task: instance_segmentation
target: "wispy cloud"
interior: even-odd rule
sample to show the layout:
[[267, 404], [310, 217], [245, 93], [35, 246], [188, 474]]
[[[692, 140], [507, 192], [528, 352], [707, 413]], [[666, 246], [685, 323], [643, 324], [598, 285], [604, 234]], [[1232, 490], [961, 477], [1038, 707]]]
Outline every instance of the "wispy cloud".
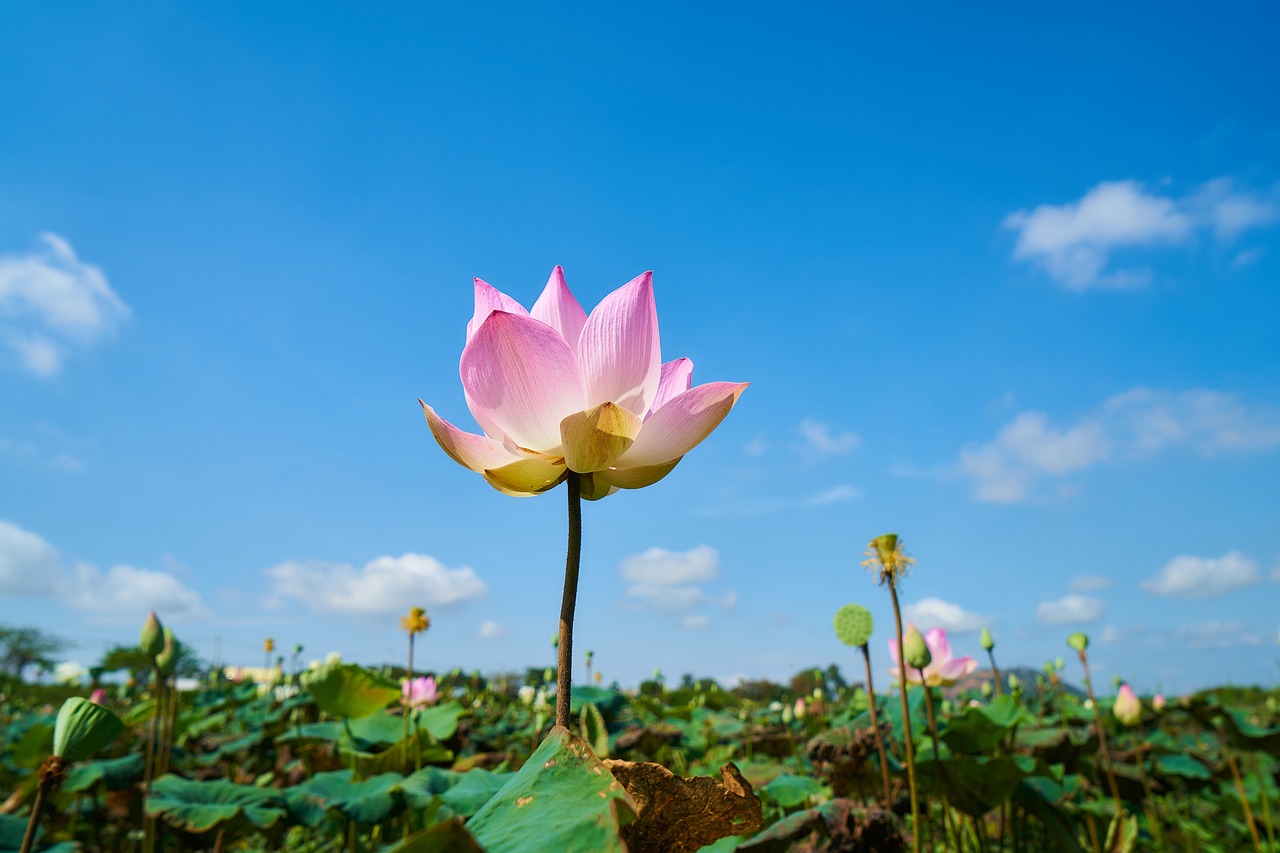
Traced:
[[860, 436], [851, 431], [833, 432], [831, 425], [812, 419], [804, 419], [799, 424], [798, 431], [804, 441], [801, 449], [810, 455], [829, 456], [847, 454], [857, 449], [861, 442]]
[[730, 611], [737, 605], [737, 593], [731, 590], [718, 598], [710, 594], [702, 586], [716, 578], [719, 566], [719, 553], [709, 546], [701, 545], [683, 553], [659, 548], [652, 548], [622, 560], [618, 568], [619, 575], [627, 582], [626, 599], [633, 607], [679, 617], [683, 626], [691, 628], [707, 627], [711, 618], [704, 612], [696, 612], [709, 605], [715, 605]]
[[991, 620], [987, 617], [965, 609], [959, 605], [936, 597], [929, 597], [914, 603], [905, 605], [904, 612], [910, 622], [917, 624], [921, 631], [940, 626], [951, 633], [963, 633], [974, 632], [992, 624]]
[[1097, 575], [1080, 575], [1073, 579], [1070, 586], [1071, 592], [1078, 593], [1084, 593], [1096, 591], [1108, 588], [1113, 585], [1113, 580], [1109, 577]]
[[1099, 621], [1104, 617], [1106, 610], [1105, 603], [1098, 598], [1072, 593], [1054, 601], [1040, 603], [1037, 607], [1037, 618], [1040, 623], [1053, 625], [1090, 623]]
[[1154, 577], [1142, 582], [1142, 588], [1153, 595], [1197, 599], [1216, 597], [1262, 582], [1262, 574], [1256, 561], [1237, 551], [1231, 551], [1221, 557], [1211, 558], [1183, 555], [1170, 560]]
[[0, 350], [5, 350], [20, 369], [44, 378], [55, 376], [72, 353], [110, 337], [131, 314], [130, 309], [111, 287], [101, 269], [80, 260], [69, 242], [58, 234], [45, 233], [40, 236], [40, 247], [28, 253], [0, 255]]
[[489, 589], [471, 567], [449, 568], [433, 557], [423, 554], [407, 553], [398, 557], [382, 556], [374, 559], [359, 568], [349, 564], [317, 561], [289, 561], [266, 569], [264, 573], [271, 582], [271, 593], [278, 602], [293, 600], [315, 611], [360, 616], [383, 616], [400, 612], [410, 603], [439, 607], [454, 605], [483, 598]]
[[493, 620], [485, 620], [481, 624], [478, 630], [479, 637], [483, 639], [497, 639], [503, 637], [508, 633], [506, 627]]
[[1189, 448], [1207, 457], [1232, 452], [1255, 452], [1280, 447], [1280, 411], [1243, 403], [1236, 395], [1201, 389], [1179, 392], [1145, 388], [1137, 388], [1112, 396], [1073, 423], [1054, 425], [1043, 411], [1024, 411], [999, 430], [991, 441], [962, 449], [955, 468], [972, 480], [974, 497], [982, 501], [1011, 503], [1029, 499], [1033, 487], [1040, 479], [1062, 477], [1105, 461], [1144, 458], [1175, 448]]
[[1201, 231], [1223, 243], [1234, 241], [1246, 230], [1268, 225], [1280, 218], [1280, 207], [1275, 190], [1263, 194], [1242, 188], [1226, 177], [1206, 183], [1188, 195], [1175, 197], [1149, 190], [1135, 180], [1101, 182], [1079, 199], [1062, 205], [1046, 204], [1009, 213], [1002, 226], [1017, 233], [1013, 254], [1015, 260], [1035, 264], [1068, 290], [1131, 288], [1147, 284], [1153, 275], [1147, 266], [1112, 268], [1111, 255], [1117, 250], [1187, 245]]
[[861, 494], [855, 486], [845, 484], [833, 487], [815, 495], [808, 499], [806, 503], [811, 506], [824, 506], [832, 504], [846, 502], [857, 498]]
[[1174, 632], [1175, 639], [1186, 643], [1189, 647], [1197, 649], [1223, 649], [1239, 646], [1259, 646], [1263, 644], [1264, 638], [1260, 632], [1239, 621], [1208, 620], [1207, 621], [1179, 626]]

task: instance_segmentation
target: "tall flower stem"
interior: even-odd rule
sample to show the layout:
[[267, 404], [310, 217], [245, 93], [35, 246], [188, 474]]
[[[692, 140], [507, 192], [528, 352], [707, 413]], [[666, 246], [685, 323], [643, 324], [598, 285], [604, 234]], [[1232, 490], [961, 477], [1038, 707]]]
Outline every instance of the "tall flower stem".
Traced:
[[912, 818], [912, 835], [913, 853], [919, 853], [921, 826], [914, 765], [914, 755], [907, 689], [906, 674], [906, 661], [903, 649], [903, 629], [899, 602], [894, 578], [891, 574], [887, 580], [893, 605], [897, 633], [899, 685], [902, 708], [904, 736]]
[[1123, 816], [1124, 812], [1124, 807], [1117, 783], [1111, 767], [1109, 746], [1106, 738], [1104, 721], [1094, 693], [1085, 650], [1081, 649], [1078, 653], [1085, 675], [1085, 683], [1089, 698], [1093, 705], [1096, 727], [1099, 737], [1101, 750], [1100, 752], [1111, 793], [1116, 803], [1118, 815]]
[[997, 697], [1003, 696], [1003, 689], [1001, 675], [994, 659], [994, 655], [993, 650], [988, 650], [988, 654], [992, 669], [995, 683], [995, 690]]
[[61, 785], [70, 769], [70, 764], [58, 756], [48, 756], [38, 770], [38, 785], [29, 819], [20, 848], [20, 853], [28, 853], [32, 850], [45, 802], [49, 794], [54, 791]]
[[944, 850], [948, 849], [948, 839], [952, 839], [959, 850], [959, 834], [953, 832], [948, 798], [945, 791], [950, 785], [950, 781], [940, 757], [940, 750], [935, 717], [933, 709], [932, 692], [927, 682], [923, 669], [918, 669], [925, 694], [925, 701], [928, 725], [933, 747], [933, 760], [942, 778], [942, 805], [944, 821]]
[[557, 726], [570, 727], [570, 717], [572, 654], [572, 634], [580, 566], [582, 529], [581, 516], [581, 491], [580, 474], [569, 471], [566, 480], [568, 491], [568, 537], [565, 576], [559, 627], [556, 708], [555, 717]]
[[1150, 782], [1145, 770], [1145, 752], [1141, 747], [1138, 751], [1136, 765], [1139, 772], [1145, 795], [1144, 805], [1150, 830], [1157, 848], [1163, 853], [1166, 849], [1160, 824], [1158, 805], [1151, 787]]
[[[1262, 851], [1260, 837], [1252, 813], [1240, 771], [1238, 765], [1230, 751], [1224, 748], [1224, 754], [1229, 768], [1232, 774], [1247, 826], [1249, 830], [1255, 851]], [[1264, 785], [1266, 780], [1260, 780]]]
[[868, 645], [864, 643], [861, 647], [866, 668], [866, 682], [869, 701], [869, 709], [872, 728], [881, 767], [883, 785], [884, 805], [887, 810], [892, 808], [890, 789], [890, 778], [884, 744], [878, 723], [877, 715], [876, 700], [872, 679], [872, 671], [870, 662]]

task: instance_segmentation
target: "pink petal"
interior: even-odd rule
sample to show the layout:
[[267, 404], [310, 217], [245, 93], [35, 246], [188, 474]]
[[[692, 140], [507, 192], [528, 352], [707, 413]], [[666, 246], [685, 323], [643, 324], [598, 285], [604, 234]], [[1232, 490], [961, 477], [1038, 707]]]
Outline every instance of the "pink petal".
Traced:
[[706, 438], [725, 417], [749, 383], [715, 382], [696, 387], [677, 395], [646, 421], [635, 443], [618, 461], [617, 468], [643, 467], [672, 461], [682, 456]]
[[693, 365], [691, 360], [687, 358], [681, 358], [661, 365], [659, 382], [656, 396], [648, 411], [650, 416], [673, 398], [691, 387]]
[[439, 416], [430, 406], [419, 400], [432, 433], [443, 450], [458, 463], [476, 472], [482, 472], [487, 469], [500, 467], [518, 459], [500, 442], [485, 436], [478, 436], [459, 429]]
[[933, 659], [942, 663], [951, 660], [953, 653], [945, 630], [941, 628], [934, 628], [927, 632], [925, 638], [926, 645], [929, 649]]
[[567, 469], [562, 462], [552, 462], [540, 457], [531, 456], [497, 468], [487, 469], [483, 472], [485, 479], [492, 486], [505, 494], [521, 497], [536, 495], [555, 487], [565, 478]]
[[573, 353], [577, 355], [580, 335], [587, 318], [586, 313], [571, 293], [565, 281], [562, 269], [558, 264], [554, 269], [543, 292], [535, 303], [530, 313], [532, 317], [545, 323], [560, 333]]
[[494, 311], [498, 310], [520, 315], [529, 314], [516, 300], [493, 287], [479, 278], [474, 278], [475, 304], [473, 317], [469, 322], [467, 328], [467, 341], [469, 342], [484, 321]]
[[947, 661], [937, 669], [937, 674], [944, 680], [954, 682], [974, 671], [978, 664], [974, 658], [965, 656]]
[[893, 637], [888, 639], [889, 651], [890, 656], [895, 668], [899, 665], [900, 658], [899, 655], [899, 644], [897, 638]]
[[648, 411], [657, 391], [660, 373], [659, 331], [650, 273], [646, 272], [607, 296], [591, 313], [582, 329], [578, 350], [584, 381], [586, 408], [605, 402], [614, 402], [642, 416]]
[[584, 409], [581, 378], [576, 359], [558, 332], [530, 317], [495, 310], [481, 325], [463, 351], [460, 370], [462, 382], [479, 423], [487, 421], [522, 448], [547, 453], [559, 451], [560, 443], [560, 421], [570, 414]]

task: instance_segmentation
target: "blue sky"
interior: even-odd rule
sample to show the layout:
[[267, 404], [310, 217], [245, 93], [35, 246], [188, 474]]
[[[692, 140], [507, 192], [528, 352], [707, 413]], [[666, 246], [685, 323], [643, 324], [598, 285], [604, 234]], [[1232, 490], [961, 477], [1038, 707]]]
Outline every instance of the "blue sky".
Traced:
[[650, 673], [784, 677], [809, 664], [858, 664], [831, 631], [834, 610], [852, 601], [873, 609], [881, 655], [892, 622], [887, 596], [857, 564], [867, 539], [895, 529], [920, 562], [901, 590], [919, 627], [950, 626], [959, 653], [979, 654], [975, 630], [990, 624], [1005, 665], [1065, 656], [1068, 632], [1089, 631], [1098, 675], [1174, 692], [1223, 681], [1276, 683], [1280, 592], [1280, 114], [1280, 61], [1269, 43], [1277, 13], [1262, 3], [1209, 11], [1188, 5], [962, 8], [815, 8], [785, 17], [767, 6], [576, 8], [136, 3], [124, 8], [9, 5], [0, 33], [0, 622], [35, 624], [78, 641], [72, 658], [92, 663], [106, 642], [130, 642], [150, 605], [205, 655], [253, 665], [264, 637], [369, 662], [401, 658], [398, 614], [423, 603], [435, 621], [419, 649], [420, 665], [505, 670], [550, 661], [563, 567], [564, 493], [512, 500], [448, 459], [433, 442], [415, 398], [470, 428], [457, 370], [476, 275], [530, 305], [556, 263], [586, 308], [639, 273], [653, 269], [665, 358], [692, 357], [696, 379], [752, 382], [727, 421], [661, 484], [587, 505], [577, 639], [607, 678], [631, 684]]

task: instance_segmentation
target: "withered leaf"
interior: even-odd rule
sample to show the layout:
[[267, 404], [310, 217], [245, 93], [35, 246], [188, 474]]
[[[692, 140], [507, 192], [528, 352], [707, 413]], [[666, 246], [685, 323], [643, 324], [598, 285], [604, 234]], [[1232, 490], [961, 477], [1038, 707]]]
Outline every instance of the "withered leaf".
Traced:
[[632, 853], [692, 853], [726, 836], [744, 835], [758, 831], [762, 824], [762, 807], [747, 781], [731, 761], [720, 769], [720, 779], [709, 777], [679, 777], [660, 764], [617, 760], [603, 762], [635, 801], [638, 811], [637, 820], [622, 828], [622, 835]]

